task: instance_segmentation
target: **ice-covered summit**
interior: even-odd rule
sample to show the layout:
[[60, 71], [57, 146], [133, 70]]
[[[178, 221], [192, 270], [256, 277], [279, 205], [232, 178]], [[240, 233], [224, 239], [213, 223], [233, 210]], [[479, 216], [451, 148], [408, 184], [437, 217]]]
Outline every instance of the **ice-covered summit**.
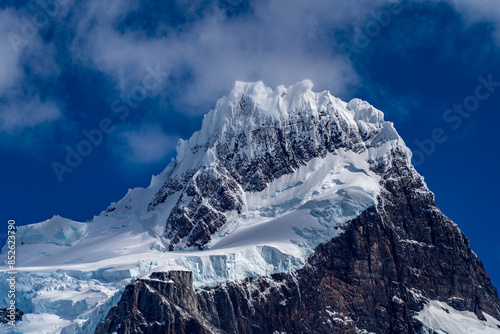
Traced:
[[197, 148], [210, 145], [218, 135], [221, 141], [231, 139], [235, 133], [248, 135], [249, 132], [266, 126], [283, 127], [288, 127], [300, 121], [309, 122], [319, 120], [327, 114], [334, 112], [338, 113], [337, 117], [343, 122], [347, 131], [354, 134], [358, 132], [365, 136], [385, 128], [384, 135], [389, 139], [397, 139], [398, 135], [391, 122], [385, 122], [383, 113], [364, 101], [356, 99], [346, 103], [335, 97], [328, 91], [316, 92], [312, 91], [314, 84], [309, 80], [305, 80], [288, 87], [281, 85], [275, 89], [265, 86], [262, 81], [254, 82], [246, 82], [236, 81], [228, 95], [218, 100], [215, 108], [205, 115], [201, 129], [195, 133], [189, 140], [180, 140], [177, 149], [177, 163], [181, 163], [185, 156]]

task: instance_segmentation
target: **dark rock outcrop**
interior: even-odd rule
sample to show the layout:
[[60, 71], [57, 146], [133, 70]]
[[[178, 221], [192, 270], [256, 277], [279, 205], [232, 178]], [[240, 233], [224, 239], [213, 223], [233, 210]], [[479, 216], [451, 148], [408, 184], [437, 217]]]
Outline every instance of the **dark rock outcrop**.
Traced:
[[[23, 316], [24, 312], [18, 309], [13, 310], [6, 308], [0, 308], [0, 324], [6, 324], [10, 322], [12, 323], [14, 320], [14, 322], [21, 321]], [[7, 326], [9, 325], [4, 325]]]
[[[111, 333], [115, 331], [123, 333], [206, 333], [205, 328], [210, 328], [209, 324], [201, 320], [202, 316], [197, 307], [197, 298], [192, 288], [192, 273], [185, 271], [173, 271], [166, 273], [162, 272], [152, 273], [148, 279], [139, 279], [132, 285], [127, 286], [117, 307], [112, 308], [107, 317], [97, 330], [96, 333]], [[125, 321], [119, 322], [109, 319], [118, 319]], [[124, 319], [123, 314], [127, 315]]]
[[97, 333], [247, 333], [396, 333], [419, 333], [423, 325], [414, 317], [428, 300], [440, 300], [459, 310], [473, 311], [482, 320], [484, 312], [500, 320], [500, 300], [481, 262], [471, 250], [468, 241], [458, 227], [436, 208], [433, 195], [407, 160], [405, 153], [396, 149], [391, 152], [391, 164], [379, 167], [383, 189], [377, 206], [373, 206], [342, 227], [344, 231], [341, 235], [318, 246], [308, 259], [305, 267], [291, 274], [277, 274], [267, 277], [193, 291], [191, 273], [185, 272], [155, 273], [148, 279], [142, 279], [127, 287], [120, 302], [109, 313], [104, 321], [97, 329]]
[[[241, 189], [231, 176], [229, 176], [223, 167], [211, 168], [204, 167], [199, 171], [185, 178], [184, 185], [176, 205], [172, 210], [167, 220], [165, 235], [170, 241], [169, 249], [173, 250], [175, 245], [185, 238], [187, 247], [195, 247], [202, 249], [211, 240], [211, 236], [223, 225], [226, 223], [226, 218], [223, 213], [227, 211], [235, 211], [240, 212], [243, 206]], [[175, 190], [168, 188], [167, 194]], [[176, 182], [176, 187], [181, 182]]]

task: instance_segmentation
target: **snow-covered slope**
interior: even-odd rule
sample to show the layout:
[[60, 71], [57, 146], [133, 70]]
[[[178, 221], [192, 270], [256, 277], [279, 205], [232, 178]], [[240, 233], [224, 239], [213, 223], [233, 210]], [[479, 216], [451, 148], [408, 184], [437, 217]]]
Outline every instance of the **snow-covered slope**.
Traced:
[[[194, 272], [194, 286], [199, 287], [300, 268], [315, 246], [339, 233], [338, 226], [376, 203], [380, 190], [380, 172], [388, 163], [390, 150], [397, 147], [411, 155], [391, 123], [383, 120], [383, 113], [357, 98], [346, 104], [326, 91], [319, 93], [313, 92], [311, 81], [304, 81], [287, 88], [280, 86], [274, 90], [264, 86], [262, 82], [250, 83], [236, 82], [230, 94], [218, 101], [216, 107], [206, 115], [201, 129], [186, 141], [179, 141], [176, 157], [159, 176], [153, 176], [150, 187], [130, 189], [126, 196], [88, 223], [77, 222], [56, 216], [44, 222], [18, 228], [17, 238], [17, 293], [18, 307], [26, 314], [16, 329], [27, 334], [36, 326], [37, 330], [48, 333], [92, 331], [119, 297], [124, 286], [139, 275], [158, 266], [180, 266]], [[7, 291], [5, 248], [1, 255], [0, 290]], [[8, 300], [4, 293], [0, 299], [0, 307], [7, 307]]]
[[430, 333], [443, 334], [447, 333], [460, 334], [496, 334], [500, 333], [500, 321], [483, 312], [484, 320], [480, 320], [474, 312], [466, 311], [458, 311], [452, 307], [443, 302], [437, 301], [430, 301], [420, 313], [415, 317], [425, 325], [423, 333]]

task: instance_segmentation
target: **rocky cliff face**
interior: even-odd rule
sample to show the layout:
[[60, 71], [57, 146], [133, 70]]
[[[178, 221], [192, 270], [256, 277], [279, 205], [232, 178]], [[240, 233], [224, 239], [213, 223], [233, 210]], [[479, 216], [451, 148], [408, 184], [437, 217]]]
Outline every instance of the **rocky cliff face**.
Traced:
[[113, 308], [98, 328], [96, 333], [352, 333], [433, 333], [435, 329], [427, 327], [415, 317], [429, 300], [443, 301], [456, 310], [473, 312], [479, 320], [485, 320], [486, 314], [500, 320], [500, 300], [480, 261], [470, 249], [468, 241], [459, 228], [436, 208], [433, 195], [410, 164], [406, 151], [395, 148], [390, 151], [390, 164], [373, 164], [373, 168], [381, 177], [382, 190], [378, 204], [369, 208], [347, 224], [342, 226], [343, 233], [317, 247], [303, 268], [295, 272], [279, 274], [194, 291], [191, 286], [192, 276], [190, 272], [153, 273], [149, 278], [141, 279], [128, 286], [117, 306]]

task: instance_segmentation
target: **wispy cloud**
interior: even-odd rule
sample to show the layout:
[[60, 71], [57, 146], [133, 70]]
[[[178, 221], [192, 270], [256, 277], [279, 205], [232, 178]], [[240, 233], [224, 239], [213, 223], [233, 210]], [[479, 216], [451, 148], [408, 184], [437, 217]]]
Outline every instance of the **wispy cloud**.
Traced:
[[27, 24], [21, 20], [19, 14], [13, 9], [5, 9], [0, 11], [0, 133], [16, 136], [25, 129], [32, 128], [40, 124], [56, 120], [62, 115], [57, 102], [43, 96], [42, 90], [44, 84], [57, 78], [59, 74], [59, 68], [54, 59], [55, 50], [54, 45], [45, 43], [37, 33], [30, 34], [29, 39], [23, 35], [22, 31], [26, 34]]
[[498, 43], [500, 43], [500, 9], [499, 2], [495, 0], [445, 0], [451, 4], [457, 11], [461, 13], [466, 20], [470, 23], [484, 22], [488, 22], [494, 25], [496, 29], [495, 32], [495, 36]]
[[17, 82], [18, 82], [22, 74], [19, 68], [19, 56], [14, 51], [9, 40], [9, 33], [11, 28], [17, 24], [17, 21], [15, 17], [15, 11], [11, 9], [8, 9], [0, 11], [0, 83], [0, 96], [7, 89], [12, 87]]
[[48, 101], [41, 101], [38, 96], [30, 97], [26, 102], [20, 101], [12, 101], [8, 104], [4, 105], [0, 104], [1, 111], [0, 116], [0, 131], [12, 132], [18, 130], [28, 127], [33, 127], [39, 124], [52, 121], [58, 119], [61, 115], [60, 109], [54, 102]]
[[[170, 84], [166, 82], [165, 91], [183, 89], [179, 102], [198, 107], [213, 103], [214, 97], [226, 92], [234, 80], [264, 80], [268, 85], [289, 84], [308, 78], [314, 81], [318, 89], [330, 89], [339, 94], [344, 93], [349, 85], [356, 83], [358, 78], [350, 63], [341, 55], [333, 52], [335, 42], [330, 33], [337, 27], [361, 21], [374, 9], [390, 1], [317, 1], [310, 3], [297, 0], [288, 1], [252, 2], [250, 13], [235, 18], [225, 16], [224, 12], [211, 6], [196, 20], [182, 25], [181, 29], [174, 27], [156, 30], [151, 33], [129, 27], [125, 30], [117, 28], [126, 17], [127, 11], [137, 9], [126, 2], [112, 2], [90, 1], [83, 10], [84, 19], [78, 18], [77, 35], [71, 47], [73, 56], [87, 66], [91, 66], [105, 73], [114, 79], [120, 89], [124, 91], [137, 84], [147, 66], [158, 66], [170, 77]], [[154, 21], [154, 13], [144, 13], [151, 16]], [[206, 109], [199, 109], [204, 113]]]
[[128, 163], [137, 164], [147, 164], [161, 161], [173, 152], [178, 138], [166, 135], [161, 128], [155, 125], [144, 125], [137, 129], [120, 132], [117, 136], [117, 144], [115, 144], [113, 149], [116, 154], [121, 157], [125, 157]]

